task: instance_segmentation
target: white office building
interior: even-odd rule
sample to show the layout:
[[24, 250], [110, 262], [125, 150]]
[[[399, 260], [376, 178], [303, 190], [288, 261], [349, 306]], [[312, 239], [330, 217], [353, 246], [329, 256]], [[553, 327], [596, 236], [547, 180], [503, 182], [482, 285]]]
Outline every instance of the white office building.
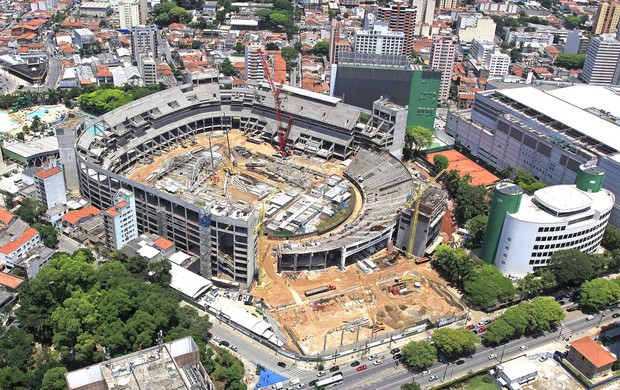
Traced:
[[473, 13], [469, 14], [463, 14], [459, 15], [457, 30], [458, 39], [462, 42], [470, 42], [475, 38], [480, 38], [488, 40], [493, 40], [495, 35], [496, 23], [488, 16], [484, 16], [478, 13]]
[[480, 65], [487, 69], [489, 72], [489, 77], [508, 75], [509, 68], [511, 61], [509, 55], [502, 53], [498, 46], [492, 41], [479, 38], [475, 38], [472, 42], [470, 52], [470, 57], [478, 61]]
[[102, 213], [104, 218], [104, 229], [106, 245], [115, 250], [120, 250], [126, 243], [135, 239], [138, 237], [137, 221], [136, 214], [135, 197], [133, 193], [123, 189], [116, 194], [114, 201], [114, 205]]
[[[582, 174], [588, 176], [574, 185], [559, 185], [546, 187], [536, 191], [531, 197], [523, 192], [517, 184], [501, 183], [496, 186], [496, 192], [489, 220], [493, 221], [487, 229], [482, 255], [496, 253], [492, 261], [504, 275], [514, 278], [520, 278], [547, 266], [553, 253], [559, 250], [577, 249], [587, 253], [593, 253], [599, 248], [614, 202], [614, 195], [609, 191], [600, 187], [603, 177], [597, 167], [581, 167], [585, 170]], [[487, 245], [492, 246], [495, 242], [496, 246], [494, 252], [491, 248], [485, 253]], [[513, 203], [514, 208], [505, 210], [505, 205]], [[500, 232], [498, 241], [492, 232]], [[504, 204], [498, 204], [496, 199], [501, 199]], [[503, 217], [502, 226], [497, 223]], [[517, 198], [512, 201], [506, 197]]]
[[372, 31], [359, 31], [355, 33], [354, 44], [354, 52], [358, 53], [375, 54], [396, 55], [400, 55], [404, 54], [405, 35], [401, 32], [392, 32], [388, 27], [386, 22], [375, 22]]
[[146, 0], [119, 0], [119, 16], [121, 29], [130, 30], [134, 26], [146, 24], [147, 13], [148, 13]]
[[583, 71], [581, 75], [582, 80], [589, 84], [619, 84], [620, 80], [620, 42], [612, 34], [606, 34], [591, 38], [586, 54], [586, 58]]
[[149, 53], [156, 60], [158, 55], [157, 34], [157, 29], [155, 25], [137, 25], [131, 27], [132, 62], [137, 65], [140, 52], [141, 53]]
[[35, 172], [34, 177], [37, 199], [40, 203], [48, 209], [50, 209], [58, 205], [66, 204], [66, 192], [64, 178], [62, 171], [59, 167], [48, 167]]

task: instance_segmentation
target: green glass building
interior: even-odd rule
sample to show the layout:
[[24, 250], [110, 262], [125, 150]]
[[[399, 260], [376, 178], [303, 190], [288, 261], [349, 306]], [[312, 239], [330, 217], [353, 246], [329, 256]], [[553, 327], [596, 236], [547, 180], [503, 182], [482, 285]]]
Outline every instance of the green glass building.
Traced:
[[439, 93], [441, 77], [441, 71], [425, 69], [420, 66], [415, 66], [412, 72], [411, 84], [409, 98], [408, 108], [407, 126], [416, 125], [425, 127], [433, 131]]

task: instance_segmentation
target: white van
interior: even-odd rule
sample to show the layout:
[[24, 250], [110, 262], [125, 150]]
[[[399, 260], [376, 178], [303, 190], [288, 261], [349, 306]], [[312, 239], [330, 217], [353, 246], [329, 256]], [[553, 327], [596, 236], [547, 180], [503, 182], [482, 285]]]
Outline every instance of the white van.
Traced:
[[290, 385], [296, 385], [300, 383], [300, 379], [296, 378], [295, 379], [291, 379], [290, 381]]
[[279, 390], [283, 389], [283, 383], [281, 382], [279, 382], [271, 386], [272, 390]]

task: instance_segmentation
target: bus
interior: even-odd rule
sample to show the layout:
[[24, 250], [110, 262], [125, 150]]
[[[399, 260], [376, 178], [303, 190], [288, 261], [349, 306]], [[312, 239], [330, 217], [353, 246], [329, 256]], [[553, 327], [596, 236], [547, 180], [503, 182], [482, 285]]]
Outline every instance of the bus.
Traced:
[[343, 376], [342, 374], [338, 374], [334, 376], [320, 381], [319, 381], [315, 383], [315, 389], [317, 390], [321, 390], [334, 386], [338, 385], [343, 383]]

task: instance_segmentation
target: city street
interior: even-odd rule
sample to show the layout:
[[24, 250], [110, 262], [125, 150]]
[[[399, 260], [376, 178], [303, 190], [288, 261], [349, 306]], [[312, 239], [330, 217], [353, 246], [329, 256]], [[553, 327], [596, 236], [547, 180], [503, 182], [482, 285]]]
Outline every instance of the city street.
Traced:
[[[414, 380], [424, 388], [428, 388], [464, 375], [468, 372], [480, 370], [498, 364], [500, 359], [509, 360], [558, 340], [558, 332], [551, 332], [535, 338], [530, 337], [512, 341], [502, 346], [489, 348], [481, 345], [472, 356], [465, 358], [465, 363], [460, 365], [437, 363], [428, 370], [431, 374], [423, 376], [407, 369], [393, 360], [388, 349], [404, 345], [408, 340], [390, 346], [386, 345], [374, 348], [363, 357], [358, 354], [354, 357], [349, 356], [340, 358], [335, 362], [345, 379], [343, 384], [335, 387], [348, 388], [384, 390], [395, 389]], [[314, 364], [299, 361], [295, 366], [294, 361], [280, 355], [224, 324], [219, 324], [217, 320], [213, 320], [214, 326], [211, 333], [239, 347], [238, 353], [248, 360], [262, 365], [290, 379], [297, 378], [307, 384], [316, 378], [317, 371], [311, 369]], [[586, 316], [580, 312], [567, 313], [567, 318], [562, 325], [572, 331], [571, 341], [581, 337], [596, 327], [599, 322], [604, 326], [615, 321], [609, 312], [603, 317], [597, 316], [591, 321], [586, 321]], [[350, 363], [356, 358], [361, 365], [366, 364], [368, 369], [358, 372]], [[334, 366], [334, 360], [323, 362], [326, 371]], [[382, 360], [382, 365], [375, 366], [371, 363], [378, 358]], [[379, 356], [371, 361], [367, 359], [368, 354], [376, 354]], [[427, 379], [433, 374], [439, 378], [431, 382]], [[286, 368], [278, 367], [277, 362], [286, 362]], [[491, 360], [487, 359], [490, 354], [496, 354], [498, 358]], [[549, 352], [553, 352], [558, 346], [549, 345]], [[432, 333], [427, 331], [423, 336], [418, 334], [417, 340]], [[528, 347], [525, 352], [520, 350], [521, 345]], [[328, 371], [327, 376], [334, 375]]]

